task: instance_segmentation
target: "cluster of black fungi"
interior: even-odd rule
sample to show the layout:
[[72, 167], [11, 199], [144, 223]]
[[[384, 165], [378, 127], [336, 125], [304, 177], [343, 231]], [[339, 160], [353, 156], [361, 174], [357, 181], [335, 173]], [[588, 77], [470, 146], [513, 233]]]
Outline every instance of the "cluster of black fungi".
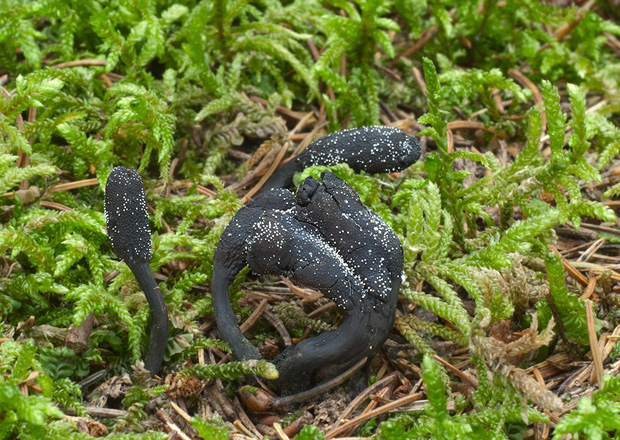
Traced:
[[[223, 233], [215, 252], [212, 282], [212, 296], [217, 326], [222, 338], [231, 348], [233, 357], [238, 360], [262, 359], [258, 349], [248, 341], [242, 333], [229, 301], [229, 287], [240, 270], [247, 266], [256, 274], [284, 275], [292, 281], [320, 291], [344, 311], [344, 320], [337, 329], [307, 339], [285, 349], [272, 360], [279, 372], [279, 377], [270, 384], [283, 395], [304, 391], [340, 374], [380, 349], [392, 329], [403, 268], [402, 248], [396, 235], [378, 215], [366, 207], [352, 188], [329, 171], [322, 173], [320, 181], [309, 176], [294, 193], [289, 190], [294, 173], [312, 165], [333, 165], [346, 162], [353, 170], [373, 173], [400, 171], [417, 161], [421, 154], [417, 139], [398, 129], [387, 127], [365, 127], [330, 134], [314, 142], [301, 154], [279, 169], [266, 184], [260, 194], [238, 211]], [[135, 275], [149, 302], [152, 320], [149, 346], [144, 366], [155, 375], [162, 364], [168, 333], [168, 319], [165, 303], [149, 267], [151, 245], [144, 191], [139, 174], [132, 169], [117, 166], [108, 177], [105, 206], [108, 231], [115, 253], [125, 261]]]

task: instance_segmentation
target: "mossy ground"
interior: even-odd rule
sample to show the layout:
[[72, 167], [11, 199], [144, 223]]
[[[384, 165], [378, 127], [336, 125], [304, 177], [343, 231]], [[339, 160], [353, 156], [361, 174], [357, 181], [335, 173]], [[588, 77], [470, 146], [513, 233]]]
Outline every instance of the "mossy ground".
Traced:
[[[620, 30], [617, 0], [588, 2], [395, 0], [280, 1], [218, 0], [44, 0], [0, 2], [0, 407], [0, 439], [84, 439], [97, 434], [109, 439], [160, 439], [175, 431], [179, 438], [287, 438], [309, 424], [296, 438], [525, 438], [612, 438], [620, 428], [619, 385], [620, 288], [618, 211], [620, 188]], [[328, 131], [370, 124], [394, 125], [421, 137], [426, 159], [401, 173], [377, 176], [355, 174], [345, 166], [333, 167], [400, 236], [405, 254], [405, 280], [394, 331], [379, 354], [344, 387], [283, 412], [257, 413], [236, 392], [250, 374], [271, 376], [270, 364], [232, 363], [218, 337], [209, 294], [213, 252], [223, 228], [274, 167]], [[151, 264], [169, 307], [171, 333], [161, 379], [151, 380], [138, 363], [148, 343], [149, 311], [131, 272], [113, 254], [105, 232], [103, 190], [108, 173], [116, 164], [137, 168], [145, 181], [154, 246]], [[338, 311], [318, 295], [278, 279], [243, 273], [234, 285], [233, 304], [250, 337], [268, 358], [290, 343], [338, 325]], [[312, 167], [299, 178], [322, 171]]]

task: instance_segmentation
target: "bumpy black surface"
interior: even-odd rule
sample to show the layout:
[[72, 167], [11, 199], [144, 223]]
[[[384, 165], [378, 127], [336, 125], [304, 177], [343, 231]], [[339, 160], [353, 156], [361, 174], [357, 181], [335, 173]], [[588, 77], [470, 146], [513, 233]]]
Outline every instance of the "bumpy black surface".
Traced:
[[115, 253], [120, 258], [126, 261], [149, 261], [151, 257], [151, 241], [146, 200], [144, 189], [140, 175], [136, 170], [120, 166], [114, 168], [109, 175], [106, 185], [105, 198], [105, 217], [109, 236]]
[[356, 172], [363, 171], [374, 173], [400, 171], [410, 166], [419, 159], [421, 152], [420, 145], [416, 137], [412, 136], [397, 128], [378, 126], [372, 126], [346, 130], [329, 134], [313, 142], [298, 156], [294, 158], [285, 165], [279, 168], [263, 187], [263, 192], [276, 188], [287, 188], [291, 186], [294, 173], [303, 171], [303, 169], [312, 165], [335, 165], [341, 163], [346, 163]]
[[145, 294], [151, 311], [151, 325], [149, 346], [144, 360], [145, 366], [153, 375], [158, 372], [163, 361], [169, 330], [167, 309], [161, 292], [148, 265], [151, 257], [151, 242], [146, 199], [144, 189], [140, 175], [136, 170], [120, 166], [113, 169], [108, 178], [105, 195], [105, 215], [108, 232], [114, 251], [128, 266], [132, 271]]
[[298, 392], [309, 388], [344, 371], [364, 357], [376, 353], [392, 330], [403, 265], [402, 250], [398, 239], [392, 230], [373, 212], [364, 206], [353, 189], [330, 172], [324, 172], [321, 182], [309, 177], [300, 187], [296, 196], [285, 190], [273, 190], [262, 194], [239, 211], [224, 232], [215, 253], [212, 292], [217, 324], [223, 339], [228, 343], [237, 359], [260, 359], [260, 353], [241, 333], [228, 298], [228, 288], [238, 271], [247, 264], [255, 273], [285, 275], [293, 281], [317, 289], [336, 302], [345, 312], [345, 319], [338, 329], [306, 340], [285, 350], [273, 360], [281, 376], [274, 385], [284, 393]]

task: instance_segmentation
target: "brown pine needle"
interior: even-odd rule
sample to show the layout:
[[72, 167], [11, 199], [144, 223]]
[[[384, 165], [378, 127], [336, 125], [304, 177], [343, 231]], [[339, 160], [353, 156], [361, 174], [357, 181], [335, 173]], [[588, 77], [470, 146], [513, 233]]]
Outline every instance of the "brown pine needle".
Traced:
[[589, 281], [585, 289], [583, 294], [579, 297], [580, 300], [585, 299], [590, 299], [590, 298], [594, 292], [598, 278], [596, 274], [592, 273], [590, 275]]
[[423, 397], [423, 393], [418, 392], [399, 399], [367, 413], [357, 417], [335, 429], [326, 435], [324, 439], [332, 439], [354, 427], [356, 427], [365, 422], [375, 417], [388, 413], [393, 410], [409, 404], [419, 400]]
[[68, 190], [75, 189], [88, 186], [93, 186], [98, 184], [98, 178], [93, 178], [79, 181], [60, 184], [53, 187], [49, 189], [49, 192], [54, 192]]
[[598, 343], [598, 338], [596, 333], [594, 317], [592, 309], [592, 304], [590, 300], [586, 299], [585, 302], [586, 318], [589, 340], [592, 354], [594, 369], [596, 376], [596, 378], [599, 388], [602, 386], [602, 380], [604, 373], [603, 365]]
[[259, 192], [262, 187], [275, 171], [281, 163], [284, 156], [289, 146], [289, 142], [285, 142], [278, 153], [268, 170], [262, 177], [259, 181], [242, 199], [242, 203], [245, 204], [249, 201]]
[[268, 299], [263, 299], [256, 308], [251, 315], [240, 327], [241, 332], [244, 333], [248, 331], [258, 320], [262, 316], [268, 305]]
[[[569, 274], [572, 277], [583, 286], [585, 287], [588, 285], [589, 281], [575, 266], [560, 254], [565, 269]], [[558, 252], [554, 247], [553, 250], [554, 252]]]
[[474, 387], [478, 387], [478, 381], [474, 378], [463, 372], [442, 358], [436, 355], [431, 356], [437, 361], [443, 365], [453, 374], [458, 377], [465, 382]]
[[106, 66], [106, 59], [84, 59], [82, 60], [76, 60], [68, 62], [61, 63], [53, 65], [50, 67], [57, 69], [74, 67], [83, 66]]

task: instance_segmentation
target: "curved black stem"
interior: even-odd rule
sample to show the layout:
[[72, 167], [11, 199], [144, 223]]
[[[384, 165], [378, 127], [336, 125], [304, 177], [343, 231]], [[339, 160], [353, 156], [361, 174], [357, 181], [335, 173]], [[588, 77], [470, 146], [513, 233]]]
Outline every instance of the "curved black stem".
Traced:
[[[362, 358], [369, 356], [378, 351], [388, 336], [393, 326], [396, 296], [392, 294], [392, 298], [388, 303], [378, 306], [371, 298], [361, 301], [350, 298], [350, 308], [340, 326], [334, 330], [303, 341], [283, 351], [273, 361], [279, 371], [279, 378], [271, 382], [274, 387], [287, 395], [299, 392], [330, 379], [348, 369]], [[260, 353], [241, 332], [228, 297], [228, 290], [240, 266], [224, 268], [222, 263], [217, 262], [219, 267], [215, 268], [212, 286], [212, 298], [221, 337], [230, 346], [234, 358], [239, 360], [262, 359]], [[326, 279], [330, 277], [323, 272], [318, 275]], [[295, 280], [300, 277], [292, 275], [291, 279]]]
[[273, 360], [280, 375], [274, 382], [275, 386], [287, 394], [293, 394], [310, 388], [345, 371], [360, 360], [368, 355], [369, 336], [367, 327], [370, 317], [366, 314], [359, 314], [357, 310], [352, 313], [348, 313], [340, 326], [336, 329], [305, 340], [285, 350]]
[[[274, 359], [280, 378], [272, 382], [274, 386], [288, 394], [308, 389], [312, 385], [341, 372], [360, 359], [368, 350], [375, 331], [369, 329], [375, 313], [362, 305], [352, 305], [352, 311], [346, 314], [344, 321], [337, 329], [306, 340], [285, 350]], [[238, 259], [225, 261], [216, 259], [213, 273], [212, 290], [213, 305], [221, 338], [228, 343], [234, 358], [239, 360], [262, 359], [260, 353], [241, 332], [229, 300], [229, 288], [238, 272], [244, 265]]]
[[229, 297], [229, 287], [232, 283], [236, 275], [245, 265], [245, 260], [222, 260], [216, 258], [214, 262], [212, 285], [212, 298], [215, 316], [217, 317], [218, 329], [221, 337], [229, 346], [235, 359], [241, 360], [262, 359], [258, 349], [247, 340], [241, 331], [230, 302]]
[[129, 262], [127, 263], [141, 287], [147, 299], [151, 314], [151, 325], [149, 346], [146, 353], [144, 361], [146, 369], [150, 371], [151, 375], [155, 375], [159, 370], [163, 361], [167, 344], [169, 329], [168, 314], [165, 302], [161, 291], [155, 280], [153, 275], [147, 262]]
[[214, 255], [212, 282], [212, 298], [215, 315], [221, 337], [230, 347], [235, 358], [241, 360], [261, 359], [259, 351], [245, 338], [241, 332], [229, 300], [229, 288], [238, 272], [246, 266], [246, 241], [251, 234], [253, 227], [267, 209], [275, 209], [286, 210], [295, 205], [294, 196], [290, 191], [279, 189], [274, 189], [251, 201], [239, 210], [223, 232]]

